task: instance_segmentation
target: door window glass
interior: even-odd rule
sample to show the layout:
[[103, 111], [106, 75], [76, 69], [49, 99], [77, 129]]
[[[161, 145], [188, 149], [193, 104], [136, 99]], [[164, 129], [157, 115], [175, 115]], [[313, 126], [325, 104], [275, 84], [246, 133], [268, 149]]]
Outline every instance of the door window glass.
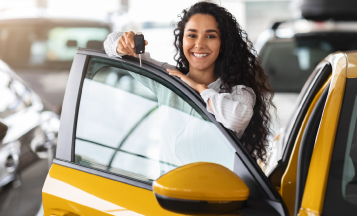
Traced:
[[84, 165], [148, 182], [153, 181], [161, 175], [177, 167], [193, 162], [204, 161], [217, 163], [233, 170], [234, 149], [215, 125], [202, 113], [181, 93], [172, 87], [168, 89], [169, 83], [154, 77], [141, 68], [130, 67], [119, 62], [113, 62], [98, 58], [91, 58], [83, 85], [79, 108], [75, 144], [75, 162]]

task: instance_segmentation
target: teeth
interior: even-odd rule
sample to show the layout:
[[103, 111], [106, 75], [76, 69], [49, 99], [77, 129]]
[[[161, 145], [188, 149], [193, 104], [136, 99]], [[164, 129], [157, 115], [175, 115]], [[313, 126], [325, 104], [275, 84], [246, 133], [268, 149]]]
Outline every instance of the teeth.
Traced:
[[193, 55], [199, 58], [201, 58], [206, 56], [209, 54], [201, 54], [193, 53]]

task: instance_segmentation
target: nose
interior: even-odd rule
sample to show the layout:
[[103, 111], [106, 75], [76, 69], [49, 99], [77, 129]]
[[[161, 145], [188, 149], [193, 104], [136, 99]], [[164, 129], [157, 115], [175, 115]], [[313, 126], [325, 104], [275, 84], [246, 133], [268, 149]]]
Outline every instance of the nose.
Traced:
[[201, 49], [205, 48], [205, 42], [204, 37], [197, 37], [195, 44], [195, 48]]

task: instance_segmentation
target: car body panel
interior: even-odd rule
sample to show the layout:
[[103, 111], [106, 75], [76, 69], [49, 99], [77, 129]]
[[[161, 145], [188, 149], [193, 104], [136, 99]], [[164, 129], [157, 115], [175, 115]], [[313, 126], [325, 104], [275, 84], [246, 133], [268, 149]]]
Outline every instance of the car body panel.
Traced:
[[323, 92], [328, 86], [330, 82], [329, 78], [324, 85], [319, 91], [316, 95], [311, 104], [306, 114], [295, 142], [288, 165], [284, 174], [281, 181], [281, 186], [279, 192], [283, 199], [289, 210], [290, 215], [293, 215], [295, 207], [296, 180], [297, 176], [298, 159], [301, 141], [305, 130], [306, 125], [315, 106], [317, 102], [321, 96]]
[[[84, 172], [54, 164], [53, 164], [47, 178], [43, 188], [44, 206], [45, 215], [50, 215], [56, 213], [54, 211], [71, 212], [71, 214], [88, 215], [118, 215], [123, 216], [146, 215], [180, 215], [162, 209], [156, 201], [154, 195], [151, 190], [144, 189]], [[45, 208], [50, 206], [56, 206], [56, 208]]]
[[319, 129], [316, 140], [314, 149], [311, 160], [301, 207], [299, 212], [305, 211], [307, 213], [311, 212], [321, 214], [323, 206], [330, 163], [332, 153], [339, 119], [340, 112], [342, 104], [346, 81], [347, 71], [347, 56], [343, 53], [337, 53], [328, 57], [333, 67], [333, 71], [331, 83]]

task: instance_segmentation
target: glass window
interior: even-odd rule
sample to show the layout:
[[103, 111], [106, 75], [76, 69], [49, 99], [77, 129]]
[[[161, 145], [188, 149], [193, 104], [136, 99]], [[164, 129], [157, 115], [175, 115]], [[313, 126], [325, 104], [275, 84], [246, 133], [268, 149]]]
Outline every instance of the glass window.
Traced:
[[75, 148], [75, 162], [102, 170], [123, 175], [149, 183], [165, 173], [175, 168], [189, 163], [201, 161], [214, 162], [233, 170], [235, 150], [215, 125], [188, 100], [183, 94], [169, 86], [167, 82], [154, 77], [141, 68], [130, 67], [119, 62], [113, 62], [98, 58], [91, 58], [83, 85], [78, 115]]
[[327, 56], [332, 52], [341, 51], [345, 51], [357, 49], [357, 43], [355, 39], [357, 35], [355, 32], [317, 32], [313, 33], [296, 34], [293, 38], [277, 38], [266, 43], [262, 48], [260, 54], [262, 61], [262, 66], [267, 74], [269, 75], [269, 81], [276, 92], [299, 92], [315, 67]]
[[329, 215], [333, 216], [342, 215], [356, 215], [357, 209], [357, 126], [357, 88], [356, 90], [357, 83], [357, 79], [347, 79], [344, 101], [343, 102], [340, 119], [336, 136], [335, 144], [331, 162], [326, 191], [323, 215]]
[[321, 42], [314, 46], [299, 43], [293, 40], [288, 40], [284, 41], [268, 42], [263, 49], [261, 53], [262, 63], [263, 68], [269, 76], [269, 81], [276, 92], [299, 92], [315, 67], [324, 58], [333, 51], [326, 44]]
[[0, 25], [0, 58], [9, 64], [12, 68], [33, 68], [56, 69], [70, 69], [74, 56], [78, 47], [96, 49], [103, 49], [103, 42], [109, 33], [109, 29], [105, 27], [97, 25], [93, 23], [91, 27], [89, 24], [82, 24], [73, 22], [69, 25], [64, 23], [59, 23], [55, 25], [45, 24], [41, 25], [33, 24], [16, 24], [8, 25], [4, 24]]

